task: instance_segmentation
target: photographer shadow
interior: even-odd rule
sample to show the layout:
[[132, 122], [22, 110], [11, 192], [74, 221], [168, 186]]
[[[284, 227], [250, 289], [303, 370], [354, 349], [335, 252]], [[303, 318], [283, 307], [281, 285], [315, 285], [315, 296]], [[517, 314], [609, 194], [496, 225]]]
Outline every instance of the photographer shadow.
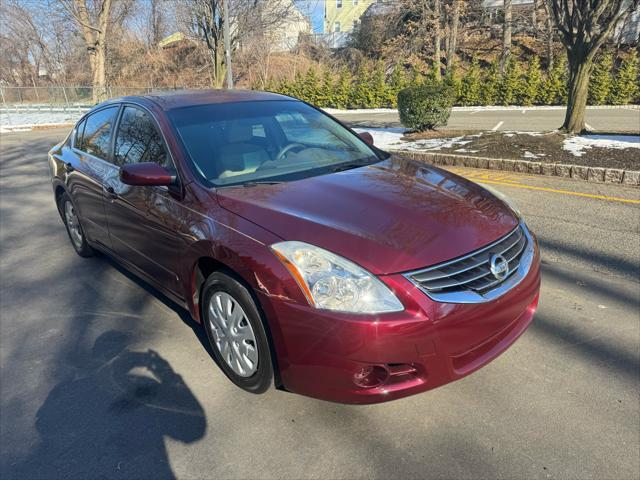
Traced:
[[179, 375], [174, 372], [169, 363], [153, 351], [140, 352], [127, 350], [127, 337], [120, 332], [110, 331], [99, 336], [93, 348], [91, 358], [73, 377], [56, 385], [36, 415], [36, 427], [41, 437], [40, 443], [17, 469], [14, 478], [148, 478], [159, 479], [174, 478], [167, 455], [164, 436], [186, 443], [191, 443], [203, 437], [206, 430], [206, 420], [203, 408]]

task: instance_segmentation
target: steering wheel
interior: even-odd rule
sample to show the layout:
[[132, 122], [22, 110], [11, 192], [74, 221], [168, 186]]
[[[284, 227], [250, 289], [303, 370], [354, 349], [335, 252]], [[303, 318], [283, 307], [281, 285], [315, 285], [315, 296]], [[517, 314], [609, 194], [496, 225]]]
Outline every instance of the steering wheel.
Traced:
[[275, 161], [276, 161], [280, 160], [283, 156], [291, 150], [295, 148], [301, 148], [306, 150], [307, 146], [300, 143], [295, 142], [287, 145], [282, 148], [281, 148], [276, 157]]

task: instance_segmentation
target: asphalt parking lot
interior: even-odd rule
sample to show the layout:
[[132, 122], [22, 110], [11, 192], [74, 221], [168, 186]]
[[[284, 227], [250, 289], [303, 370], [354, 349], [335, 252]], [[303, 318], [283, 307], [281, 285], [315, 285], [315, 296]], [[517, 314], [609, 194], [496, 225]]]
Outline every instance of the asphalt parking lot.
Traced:
[[[565, 110], [556, 108], [549, 109], [520, 107], [516, 109], [480, 109], [456, 110], [452, 111], [446, 130], [483, 130], [506, 131], [549, 131], [560, 127], [564, 119]], [[586, 114], [586, 128], [591, 131], [604, 133], [613, 132], [640, 133], [640, 109], [627, 106], [602, 108], [594, 107], [588, 108]], [[337, 117], [353, 126], [372, 127], [402, 127], [397, 112], [391, 113], [346, 113], [336, 114]]]
[[64, 129], [5, 134], [0, 139], [0, 437], [2, 478], [243, 478], [562, 478], [633, 479], [640, 477], [640, 280], [640, 189], [502, 172], [461, 169], [457, 172], [501, 190], [516, 200], [530, 226], [539, 235], [543, 262], [542, 299], [533, 325], [508, 351], [486, 367], [459, 382], [407, 399], [373, 406], [350, 406], [334, 404], [273, 390], [259, 397], [234, 388], [212, 361], [201, 332], [184, 311], [103, 256], [83, 260], [74, 253], [54, 206], [45, 152], [66, 133]]

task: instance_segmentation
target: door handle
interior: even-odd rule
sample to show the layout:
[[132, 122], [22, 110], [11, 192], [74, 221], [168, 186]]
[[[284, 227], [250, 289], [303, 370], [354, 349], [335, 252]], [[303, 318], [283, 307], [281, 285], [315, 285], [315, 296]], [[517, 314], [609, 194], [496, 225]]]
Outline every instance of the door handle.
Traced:
[[75, 170], [71, 162], [67, 162], [66, 164], [65, 162], [65, 168], [67, 172], [73, 172]]
[[113, 187], [109, 186], [107, 186], [103, 188], [103, 189], [107, 196], [111, 198], [117, 198], [117, 195]]

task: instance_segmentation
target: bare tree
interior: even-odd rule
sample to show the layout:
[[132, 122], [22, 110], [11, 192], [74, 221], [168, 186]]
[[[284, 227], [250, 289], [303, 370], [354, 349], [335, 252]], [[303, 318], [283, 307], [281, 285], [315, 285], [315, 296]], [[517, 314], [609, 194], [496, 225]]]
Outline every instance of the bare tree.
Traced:
[[566, 114], [562, 129], [567, 132], [578, 133], [585, 129], [585, 113], [589, 82], [595, 56], [602, 45], [610, 36], [617, 24], [637, 6], [639, 0], [548, 0], [555, 22], [560, 34], [560, 38], [567, 52], [569, 69], [568, 97]]
[[546, 43], [547, 69], [549, 71], [553, 68], [554, 60], [554, 50], [553, 50], [556, 31], [552, 13], [551, 13], [548, 1], [543, 3], [546, 16], [546, 27], [545, 31]]
[[434, 75], [436, 80], [440, 80], [441, 76], [441, 41], [442, 37], [441, 28], [441, 21], [442, 15], [441, 0], [433, 0], [433, 20], [434, 42], [434, 50], [433, 61]]
[[500, 68], [502, 73], [504, 73], [507, 61], [510, 55], [512, 40], [512, 0], [504, 0], [504, 8], [503, 31], [503, 43], [500, 61]]
[[44, 19], [31, 5], [17, 0], [6, 0], [0, 4], [0, 29], [2, 36], [3, 51], [0, 60], [0, 67], [3, 71], [1, 79], [23, 86], [30, 84], [36, 86], [40, 75], [48, 76], [52, 74], [55, 66], [52, 60], [52, 54], [46, 40], [47, 28], [51, 31], [51, 25], [43, 25]]
[[[223, 84], [226, 71], [226, 63], [224, 59], [225, 44], [223, 39], [224, 25], [223, 5], [225, 0], [180, 0], [179, 14], [183, 25], [191, 35], [204, 41], [211, 63], [213, 85], [220, 88]], [[292, 0], [228, 0], [229, 8], [229, 21], [230, 39], [229, 51], [232, 55], [235, 50], [244, 48], [247, 43], [255, 40], [264, 34], [278, 25], [290, 15], [294, 7]]]
[[162, 0], [150, 0], [149, 4], [148, 21], [149, 40], [150, 44], [154, 46], [158, 44], [166, 34], [165, 19], [165, 10], [162, 5]]
[[93, 97], [94, 102], [102, 101], [107, 98], [107, 81], [106, 70], [107, 50], [110, 37], [109, 29], [111, 22], [113, 0], [59, 0], [60, 4], [73, 20], [82, 34], [84, 41], [92, 73]]
[[451, 69], [455, 62], [455, 56], [457, 48], [458, 32], [460, 21], [460, 13], [462, 0], [452, 0], [451, 13], [450, 11], [449, 34], [447, 60], [447, 68]]

